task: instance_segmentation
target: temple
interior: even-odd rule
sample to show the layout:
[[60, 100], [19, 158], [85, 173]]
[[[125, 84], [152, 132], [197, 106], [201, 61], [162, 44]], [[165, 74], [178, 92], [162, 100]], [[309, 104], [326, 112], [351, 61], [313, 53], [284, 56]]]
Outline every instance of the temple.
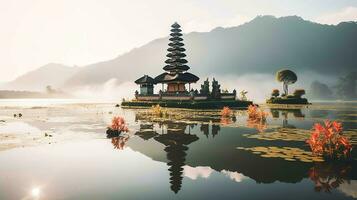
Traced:
[[[199, 82], [199, 77], [189, 72], [188, 61], [184, 58], [186, 57], [181, 26], [175, 22], [171, 27], [171, 32], [170, 34], [165, 64], [163, 68], [164, 72], [154, 78], [147, 75], [145, 75], [135, 81], [140, 87], [140, 91], [135, 91], [135, 99], [132, 101], [126, 101], [122, 102], [122, 106], [149, 106], [158, 104], [162, 106], [172, 107], [195, 108], [219, 108], [224, 106], [239, 107], [246, 107], [253, 102], [243, 100], [237, 100], [236, 94], [237, 94], [236, 90], [230, 93], [227, 90], [222, 92], [220, 88], [220, 84], [214, 78], [212, 82], [212, 89], [210, 92], [210, 83], [208, 79], [204, 82], [199, 91], [191, 88], [191, 84]], [[154, 85], [161, 85], [161, 87], [157, 94], [154, 93]]]
[[155, 78], [155, 84], [167, 84], [167, 93], [186, 93], [186, 84], [196, 83], [200, 79], [196, 75], [186, 72], [191, 68], [185, 64], [187, 64], [187, 60], [185, 59], [186, 55], [183, 41], [180, 26], [178, 23], [174, 23], [171, 30], [169, 48], [167, 49], [168, 53], [166, 56], [169, 58], [164, 62], [168, 65], [162, 68], [167, 71], [159, 75]]

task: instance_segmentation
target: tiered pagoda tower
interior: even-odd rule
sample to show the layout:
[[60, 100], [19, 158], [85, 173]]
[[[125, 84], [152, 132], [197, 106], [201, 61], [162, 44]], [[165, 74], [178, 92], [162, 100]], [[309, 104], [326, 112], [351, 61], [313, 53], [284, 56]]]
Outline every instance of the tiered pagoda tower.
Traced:
[[172, 93], [183, 93], [187, 92], [185, 85], [188, 84], [197, 82], [200, 79], [195, 75], [187, 72], [190, 68], [187, 64], [187, 60], [185, 59], [186, 55], [182, 36], [183, 36], [182, 31], [179, 24], [175, 22], [172, 26], [170, 37], [169, 39], [170, 41], [168, 45], [170, 47], [167, 49], [168, 53], [166, 56], [169, 58], [164, 62], [168, 65], [162, 68], [166, 71], [155, 78], [155, 83], [167, 84], [167, 91], [165, 92]]

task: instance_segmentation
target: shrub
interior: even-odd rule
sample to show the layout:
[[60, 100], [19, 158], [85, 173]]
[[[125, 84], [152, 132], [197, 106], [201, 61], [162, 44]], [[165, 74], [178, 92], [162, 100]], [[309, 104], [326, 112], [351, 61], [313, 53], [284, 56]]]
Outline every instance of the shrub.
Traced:
[[277, 89], [273, 89], [272, 94], [271, 92], [271, 96], [276, 97], [278, 97], [280, 95], [280, 91]]
[[257, 105], [249, 105], [248, 108], [247, 112], [248, 114], [248, 119], [254, 121], [265, 121], [268, 114], [268, 113], [265, 112], [260, 109], [259, 108]]
[[297, 97], [302, 98], [300, 97], [306, 94], [306, 93], [304, 89], [296, 89], [293, 94], [296, 98]]
[[117, 116], [112, 119], [112, 123], [110, 127], [109, 128], [114, 131], [123, 132], [127, 132], [129, 131], [127, 126], [123, 117]]
[[221, 111], [221, 115], [222, 117], [226, 117], [226, 118], [231, 116], [233, 113], [231, 109], [227, 106], [224, 106], [222, 110]]
[[330, 159], [339, 159], [343, 157], [349, 157], [352, 147], [348, 139], [341, 134], [343, 129], [342, 124], [335, 121], [331, 122], [328, 120], [326, 120], [323, 125], [319, 123], [314, 124], [313, 131], [311, 134], [310, 138], [306, 141], [309, 145], [314, 155], [320, 155], [326, 157]]
[[167, 113], [158, 103], [155, 107], [154, 104], [151, 109], [152, 114], [157, 116], [162, 117], [165, 115], [167, 115]]

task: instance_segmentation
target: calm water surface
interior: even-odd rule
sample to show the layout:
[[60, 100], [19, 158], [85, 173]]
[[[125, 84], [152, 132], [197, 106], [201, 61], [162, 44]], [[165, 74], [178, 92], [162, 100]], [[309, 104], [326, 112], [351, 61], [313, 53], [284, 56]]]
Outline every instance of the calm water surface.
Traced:
[[[0, 199], [166, 199], [357, 199], [357, 167], [356, 163], [357, 125], [357, 103], [326, 103], [298, 108], [271, 108], [263, 106], [269, 114], [267, 124], [254, 124], [247, 122], [247, 117], [244, 111], [234, 111], [235, 117], [227, 119], [221, 118], [218, 110], [198, 111], [167, 109], [168, 116], [160, 117], [154, 115], [147, 109], [127, 109], [115, 108], [115, 104], [83, 103], [78, 104], [57, 102], [43, 106], [28, 104], [24, 107], [12, 104], [0, 102]], [[338, 120], [343, 122], [345, 133], [353, 142], [352, 161], [335, 163], [327, 162], [318, 157], [312, 156], [305, 142], [314, 123], [323, 121], [325, 119]], [[117, 136], [107, 136], [106, 129], [112, 117], [117, 115], [124, 116], [128, 123], [131, 132]], [[24, 116], [14, 118], [13, 114], [20, 113]]]

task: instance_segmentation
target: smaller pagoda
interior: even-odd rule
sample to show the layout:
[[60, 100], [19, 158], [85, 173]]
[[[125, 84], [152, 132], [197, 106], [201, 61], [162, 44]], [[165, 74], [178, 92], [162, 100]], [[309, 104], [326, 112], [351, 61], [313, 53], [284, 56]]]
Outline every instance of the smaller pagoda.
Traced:
[[[155, 82], [153, 78], [147, 75], [144, 75], [144, 76], [140, 78], [135, 81], [136, 84], [140, 85], [140, 95], [152, 95], [154, 92], [154, 84]], [[136, 96], [138, 93], [139, 92], [136, 92]]]
[[176, 21], [171, 27], [171, 31], [169, 41], [167, 52], [168, 51], [167, 57], [168, 59], [164, 62], [168, 65], [162, 68], [167, 71], [155, 77], [155, 83], [167, 84], [167, 88], [166, 93], [183, 93], [187, 92], [185, 85], [189, 83], [189, 91], [191, 83], [195, 83], [200, 79], [196, 75], [186, 72], [191, 68], [187, 64], [188, 61], [185, 59], [186, 55], [182, 36], [183, 36], [182, 31], [180, 28], [181, 27]]

